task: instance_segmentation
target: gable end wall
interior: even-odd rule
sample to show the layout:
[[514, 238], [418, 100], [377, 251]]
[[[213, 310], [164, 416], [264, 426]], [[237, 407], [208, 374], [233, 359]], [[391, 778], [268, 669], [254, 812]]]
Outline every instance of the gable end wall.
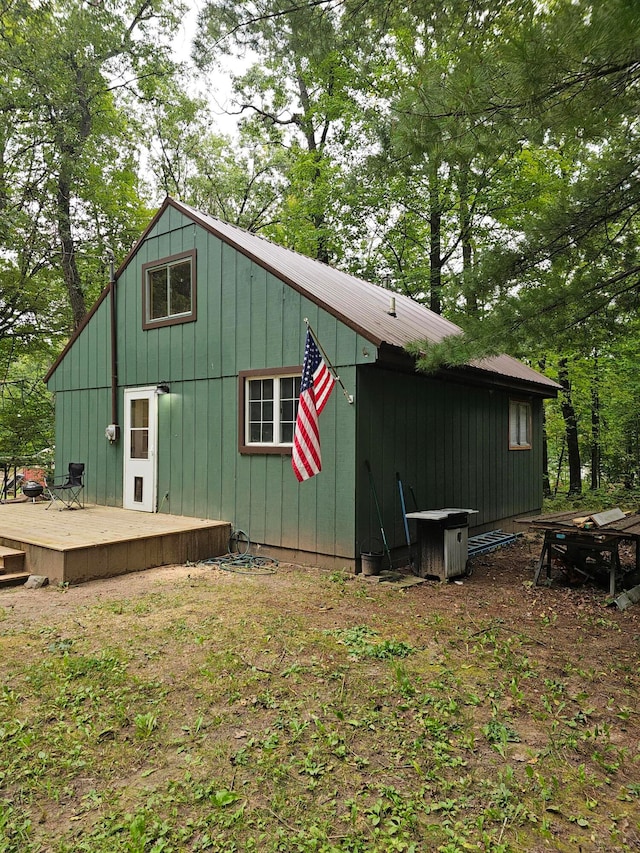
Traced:
[[[242, 370], [268, 369], [301, 364], [306, 330], [304, 318], [309, 320], [347, 388], [355, 394], [355, 364], [375, 357], [375, 349], [351, 330], [251, 260], [170, 207], [151, 229], [117, 281], [119, 421], [123, 424], [123, 389], [169, 382], [171, 394], [159, 398], [157, 506], [161, 512], [230, 521], [237, 528], [245, 530], [254, 544], [353, 559], [355, 536], [355, 409], [336, 388], [320, 419], [323, 473], [299, 485], [292, 472], [289, 456], [241, 455], [238, 451], [238, 373]], [[110, 417], [109, 301], [105, 300], [58, 366], [49, 383], [56, 392], [57, 464], [64, 467], [70, 461], [86, 461], [88, 501], [122, 505], [123, 439], [110, 446], [103, 434]], [[142, 330], [142, 264], [196, 249], [198, 316], [195, 322]]]

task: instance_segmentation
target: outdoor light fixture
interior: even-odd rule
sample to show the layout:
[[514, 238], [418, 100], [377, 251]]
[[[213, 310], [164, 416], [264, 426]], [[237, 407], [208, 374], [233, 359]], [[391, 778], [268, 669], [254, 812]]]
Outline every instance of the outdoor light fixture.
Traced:
[[168, 382], [162, 382], [157, 385], [155, 393], [158, 395], [164, 395], [170, 393], [170, 388]]

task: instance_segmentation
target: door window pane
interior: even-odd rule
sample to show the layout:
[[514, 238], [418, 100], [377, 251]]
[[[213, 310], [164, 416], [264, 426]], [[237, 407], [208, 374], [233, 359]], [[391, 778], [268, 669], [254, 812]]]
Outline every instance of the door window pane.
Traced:
[[131, 420], [130, 420], [132, 428], [148, 428], [149, 424], [149, 400], [145, 398], [140, 399], [131, 400]]
[[148, 459], [149, 400], [144, 398], [132, 400], [130, 407], [130, 458], [135, 459]]
[[135, 459], [148, 459], [148, 431], [146, 428], [141, 430], [131, 430], [130, 458]]

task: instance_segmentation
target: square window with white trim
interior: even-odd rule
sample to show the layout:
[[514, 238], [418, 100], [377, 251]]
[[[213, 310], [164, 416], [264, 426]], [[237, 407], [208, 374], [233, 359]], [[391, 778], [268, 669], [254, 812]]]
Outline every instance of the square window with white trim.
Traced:
[[527, 402], [515, 400], [510, 400], [509, 405], [509, 449], [514, 450], [527, 450], [531, 449], [531, 404]]
[[241, 378], [241, 396], [244, 421], [240, 439], [241, 450], [245, 452], [280, 452], [282, 448], [287, 452], [292, 446], [300, 393], [301, 375], [259, 375], [243, 374]]

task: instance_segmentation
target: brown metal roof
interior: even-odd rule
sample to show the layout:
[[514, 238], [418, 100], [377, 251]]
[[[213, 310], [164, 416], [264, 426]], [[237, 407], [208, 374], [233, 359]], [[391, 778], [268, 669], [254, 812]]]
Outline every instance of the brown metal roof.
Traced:
[[[168, 203], [287, 283], [306, 297], [343, 322], [378, 347], [384, 344], [402, 349], [411, 342], [421, 340], [436, 344], [449, 336], [462, 333], [460, 327], [406, 296], [393, 292], [269, 241], [264, 238], [200, 212], [177, 200], [168, 199]], [[560, 387], [557, 383], [507, 354], [470, 362], [465, 369], [494, 376], [535, 385], [553, 395]], [[395, 299], [395, 316], [389, 315], [390, 297]]]
[[[409, 342], [424, 340], [434, 344], [462, 331], [458, 326], [406, 296], [390, 291], [274, 243], [264, 238], [201, 212], [180, 201], [167, 197], [151, 222], [115, 274], [119, 277], [166, 209], [171, 206], [270, 272], [379, 348], [385, 345], [402, 351]], [[485, 382], [514, 384], [547, 396], [554, 396], [560, 385], [509, 355], [500, 355], [472, 362], [455, 371]], [[108, 286], [81, 326], [74, 334], [45, 377], [47, 382], [108, 291]], [[389, 315], [390, 297], [395, 298], [395, 316]]]

